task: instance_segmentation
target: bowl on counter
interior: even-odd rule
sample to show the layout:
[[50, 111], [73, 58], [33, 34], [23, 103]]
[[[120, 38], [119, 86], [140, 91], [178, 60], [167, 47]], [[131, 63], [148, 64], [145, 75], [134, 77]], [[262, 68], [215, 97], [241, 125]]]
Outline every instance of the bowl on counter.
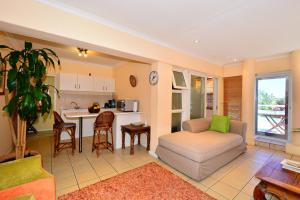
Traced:
[[88, 107], [89, 114], [90, 113], [99, 113], [100, 111], [100, 105], [98, 103], [94, 103], [92, 106]]

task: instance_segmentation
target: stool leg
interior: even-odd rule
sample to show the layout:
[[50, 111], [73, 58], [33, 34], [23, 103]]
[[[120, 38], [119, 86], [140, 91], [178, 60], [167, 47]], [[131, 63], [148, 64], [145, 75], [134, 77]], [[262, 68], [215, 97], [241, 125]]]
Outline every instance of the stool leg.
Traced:
[[149, 151], [150, 149], [150, 132], [147, 132], [147, 149], [145, 150]]
[[99, 157], [100, 153], [100, 149], [101, 145], [100, 147], [101, 143], [101, 131], [97, 131], [98, 141], [98, 143], [96, 149], [97, 157]]
[[110, 128], [111, 138], [111, 147], [113, 153], [114, 151], [114, 143], [113, 132], [112, 128]]
[[74, 146], [74, 150], [76, 150], [76, 140], [75, 136], [76, 132], [76, 127], [74, 127], [73, 134], [74, 144], [73, 142]]
[[108, 130], [105, 130], [105, 141], [106, 139], [105, 144], [107, 149], [109, 149], [108, 140]]
[[57, 130], [55, 129], [53, 129], [54, 136], [54, 140], [53, 143], [54, 141], [53, 148], [54, 146], [53, 153], [53, 157], [57, 156], [56, 155], [56, 151], [57, 137]]
[[94, 130], [93, 136], [92, 149], [92, 153], [95, 149], [95, 138], [96, 130]]
[[138, 135], [138, 145], [141, 145], [140, 138], [141, 138], [141, 134], [139, 132]]
[[74, 145], [75, 147], [74, 143], [75, 145], [75, 136], [74, 138], [75, 132], [75, 128], [71, 128], [71, 135], [72, 149], [72, 155], [74, 155], [74, 149], [75, 151]]

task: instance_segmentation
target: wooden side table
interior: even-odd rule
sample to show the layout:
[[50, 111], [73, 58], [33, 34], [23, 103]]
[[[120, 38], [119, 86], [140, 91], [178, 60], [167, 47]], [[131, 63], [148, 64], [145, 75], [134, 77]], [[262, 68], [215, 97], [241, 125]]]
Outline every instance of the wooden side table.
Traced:
[[255, 177], [262, 181], [255, 187], [253, 195], [255, 200], [265, 199], [265, 194], [268, 193], [274, 195], [281, 200], [300, 200], [300, 174], [289, 170], [283, 169], [280, 164], [281, 160], [279, 159], [271, 159], [256, 173]]
[[135, 135], [138, 135], [138, 143], [140, 146], [140, 135], [144, 133], [147, 134], [147, 146], [146, 150], [149, 151], [150, 149], [150, 126], [137, 126], [127, 125], [123, 125], [121, 126], [122, 136], [122, 149], [125, 149], [125, 135], [127, 132], [130, 136], [130, 155], [133, 155], [134, 153], [134, 141]]

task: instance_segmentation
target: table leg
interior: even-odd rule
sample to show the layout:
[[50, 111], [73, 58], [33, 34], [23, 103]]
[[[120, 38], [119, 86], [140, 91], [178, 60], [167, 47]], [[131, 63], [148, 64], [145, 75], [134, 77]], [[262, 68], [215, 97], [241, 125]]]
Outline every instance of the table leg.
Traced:
[[141, 134], [139, 132], [138, 137], [138, 145], [141, 145], [140, 138], [141, 138]]
[[125, 131], [122, 131], [122, 149], [125, 149]]
[[145, 150], [149, 151], [150, 149], [150, 132], [147, 132], [147, 149]]
[[82, 117], [79, 117], [79, 153], [83, 152], [82, 151]]
[[265, 199], [265, 188], [262, 183], [259, 183], [254, 189], [253, 194], [254, 200], [261, 200]]
[[132, 133], [130, 135], [130, 155], [133, 155], [134, 153], [134, 139], [135, 135], [136, 134]]

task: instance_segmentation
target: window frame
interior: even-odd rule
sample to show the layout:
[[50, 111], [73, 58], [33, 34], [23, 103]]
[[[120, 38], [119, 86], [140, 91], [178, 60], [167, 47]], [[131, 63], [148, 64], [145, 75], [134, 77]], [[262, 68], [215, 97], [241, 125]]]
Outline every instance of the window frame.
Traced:
[[[182, 130], [183, 112], [184, 112], [183, 107], [183, 91], [181, 90], [172, 90], [172, 94], [175, 93], [180, 93], [181, 95], [181, 102], [182, 106], [181, 104], [181, 109], [174, 109], [172, 108], [171, 114], [171, 118], [172, 120], [172, 115], [175, 113], [180, 113], [181, 115], [181, 125], [180, 123], [181, 128], [180, 129]], [[173, 100], [172, 103], [173, 104]], [[171, 106], [173, 107], [173, 105]]]
[[[173, 69], [172, 72], [172, 84], [173, 88], [178, 89], [182, 89], [183, 91], [183, 89], [187, 90], [189, 88], [188, 85], [186, 74], [186, 71], [184, 70], [177, 69]], [[178, 86], [176, 83], [175, 77], [174, 75], [174, 71], [177, 72], [182, 73], [184, 81], [186, 86]]]
[[[292, 89], [292, 82], [293, 80], [290, 71], [284, 71], [282, 72], [278, 72], [262, 74], [256, 74], [255, 79], [254, 94], [254, 114], [253, 118], [254, 122], [253, 126], [254, 134], [255, 138], [262, 138], [267, 139], [273, 141], [285, 142], [289, 142], [291, 141], [292, 131], [292, 105], [293, 101], [292, 96], [293, 98]], [[287, 95], [288, 102], [287, 100], [288, 108], [286, 112], [287, 112], [287, 116], [288, 120], [286, 133], [285, 134], [285, 138], [276, 137], [275, 135], [275, 138], [273, 133], [269, 136], [262, 134], [263, 132], [260, 133], [257, 129], [258, 123], [257, 125], [258, 105], [258, 82], [259, 80], [270, 79], [279, 78], [283, 77], [287, 78], [288, 82], [286, 86], [288, 91], [287, 90], [288, 97]]]

